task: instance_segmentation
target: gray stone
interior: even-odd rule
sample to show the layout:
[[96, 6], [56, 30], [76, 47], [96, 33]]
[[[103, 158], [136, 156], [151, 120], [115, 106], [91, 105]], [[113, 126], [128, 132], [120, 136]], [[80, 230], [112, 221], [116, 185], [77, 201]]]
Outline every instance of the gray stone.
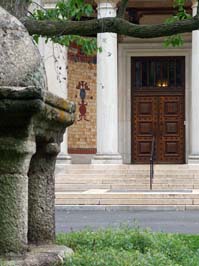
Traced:
[[0, 63], [0, 86], [14, 86], [21, 87], [26, 86], [42, 87], [42, 89], [46, 89], [46, 83], [45, 74], [43, 66], [40, 55], [38, 50], [34, 44], [32, 39], [23, 25], [19, 20], [12, 16], [5, 10], [0, 6]]
[[[47, 91], [46, 84], [46, 78], [42, 63], [38, 51], [23, 25], [14, 17], [0, 7], [0, 121], [0, 229], [0, 255], [10, 256], [13, 254], [26, 254], [28, 246], [27, 234], [29, 237], [29, 242], [36, 243], [51, 243], [55, 240], [54, 197], [54, 171], [56, 159], [65, 129], [74, 122], [74, 114], [75, 110], [74, 103], [67, 101], [55, 96]], [[53, 265], [44, 263], [41, 265]], [[36, 264], [26, 264], [29, 265], [38, 265]]]
[[22, 256], [6, 258], [0, 258], [0, 266], [61, 266], [63, 263], [64, 259], [66, 260], [71, 256], [73, 255], [73, 251], [71, 249], [64, 246], [52, 245], [44, 245], [40, 246], [29, 246], [29, 251], [26, 255]]
[[36, 152], [32, 158], [30, 165], [28, 176], [29, 176], [29, 201], [28, 238], [30, 243], [50, 243], [54, 241], [55, 237], [55, 213], [54, 209], [55, 201], [55, 175], [54, 177], [55, 165], [57, 156], [60, 151], [60, 144], [63, 140], [63, 136], [66, 127], [73, 123], [74, 119], [74, 110], [75, 112], [74, 104], [64, 101], [60, 98], [51, 95], [50, 93], [46, 93], [46, 102], [45, 107], [40, 114], [36, 115], [34, 119], [36, 139]]
[[[29, 226], [28, 236], [29, 242], [38, 244], [39, 243], [52, 243], [55, 239], [55, 213], [54, 209], [55, 199], [55, 193], [54, 189], [55, 185], [54, 173], [56, 157], [60, 150], [58, 145], [54, 143], [49, 144], [44, 142], [37, 142], [37, 152], [32, 158], [30, 165], [30, 169], [28, 174], [29, 178], [29, 207], [28, 222]], [[51, 146], [57, 146], [56, 148]]]
[[[54, 213], [54, 170], [56, 158], [59, 152], [59, 148], [66, 127], [73, 123], [74, 119], [74, 107], [72, 103], [64, 102], [64, 106], [60, 109], [55, 108], [55, 102], [59, 102], [59, 98], [55, 97], [51, 105], [40, 99], [35, 98], [38, 93], [31, 93], [34, 97], [30, 100], [28, 94], [22, 98], [20, 94], [25, 95], [24, 90], [16, 90], [8, 87], [1, 90], [0, 86], [0, 154], [1, 152], [0, 164], [0, 254], [13, 253], [22, 253], [26, 251], [27, 239], [27, 224], [28, 194], [28, 180], [27, 173], [29, 172], [29, 240], [34, 243], [48, 243], [54, 241], [55, 228]], [[15, 92], [16, 98], [6, 98], [11, 92]], [[69, 111], [63, 111], [64, 108]]]
[[28, 197], [28, 181], [27, 172], [29, 168], [29, 164], [32, 156], [35, 151], [35, 144], [33, 135], [33, 131], [30, 118], [19, 112], [11, 115], [9, 113], [2, 115], [3, 111], [0, 106], [0, 161], [0, 254], [11, 253], [9, 252], [20, 253], [25, 252], [27, 243], [27, 219]]
[[14, 17], [0, 7], [0, 100], [0, 151], [1, 154], [0, 163], [0, 254], [13, 253], [22, 253], [26, 251], [27, 241], [27, 223], [28, 217], [27, 213], [28, 203], [28, 178], [27, 173], [29, 169], [30, 160], [36, 149], [35, 136], [32, 117], [42, 110], [42, 101], [46, 89], [45, 74], [42, 69], [42, 63], [37, 50], [30, 37], [22, 24]]

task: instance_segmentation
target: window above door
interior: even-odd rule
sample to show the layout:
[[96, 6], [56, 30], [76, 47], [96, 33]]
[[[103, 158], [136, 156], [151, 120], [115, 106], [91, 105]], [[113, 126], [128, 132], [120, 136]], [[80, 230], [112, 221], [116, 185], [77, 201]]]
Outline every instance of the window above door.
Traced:
[[152, 89], [160, 90], [173, 89], [184, 89], [185, 78], [184, 77], [184, 66], [185, 62], [184, 57], [142, 57], [136, 58], [135, 56], [132, 60], [133, 62], [132, 67], [133, 65], [132, 85], [135, 90]]

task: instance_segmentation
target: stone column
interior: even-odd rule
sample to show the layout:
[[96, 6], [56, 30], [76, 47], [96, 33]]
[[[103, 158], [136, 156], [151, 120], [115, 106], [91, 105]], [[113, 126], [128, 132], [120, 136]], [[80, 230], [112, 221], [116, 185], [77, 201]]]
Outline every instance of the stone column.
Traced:
[[[118, 98], [117, 75], [117, 34], [109, 32], [111, 33], [101, 33], [97, 35], [97, 39], [98, 45], [103, 51], [97, 53], [97, 155], [93, 158], [92, 163], [96, 164], [101, 163], [108, 163], [113, 164], [122, 163], [122, 158], [118, 151]], [[98, 7], [98, 18], [111, 17], [116, 17], [116, 5], [118, 1], [116, 0], [110, 1], [101, 0], [97, 1]]]
[[45, 243], [49, 243], [54, 242], [55, 238], [55, 211], [54, 207], [55, 201], [55, 181], [54, 174], [55, 166], [57, 155], [60, 151], [58, 143], [48, 143], [39, 141], [35, 144], [37, 144], [36, 152], [32, 158], [28, 175], [29, 177], [29, 187], [28, 228], [28, 239], [30, 243], [38, 244]]
[[45, 103], [42, 110], [41, 114], [34, 117], [34, 127], [36, 138], [36, 151], [31, 160], [28, 174], [29, 178], [29, 182], [28, 187], [29, 191], [28, 206], [28, 239], [30, 243], [38, 244], [54, 242], [55, 238], [55, 175], [54, 173], [57, 156], [60, 151], [60, 147], [66, 127], [70, 126], [74, 121], [74, 117], [75, 107], [73, 103], [64, 100], [48, 92], [46, 95]]
[[[46, 45], [44, 38], [39, 41], [39, 50], [44, 62], [46, 71], [48, 86], [49, 91], [56, 95], [65, 99], [67, 99], [67, 49], [57, 44], [53, 44], [53, 43], [49, 41]], [[58, 154], [57, 164], [61, 166], [68, 165], [66, 164], [71, 164], [71, 158], [68, 154], [68, 142], [67, 129], [66, 132], [63, 138], [63, 141], [61, 145], [61, 151], [59, 155]]]
[[[189, 158], [188, 163], [192, 164], [199, 163], [199, 111], [199, 61], [199, 30], [197, 30], [192, 32], [192, 75], [191, 96], [191, 102], [192, 100], [191, 109], [191, 130], [190, 134], [191, 138], [191, 155], [189, 155]], [[193, 16], [196, 15], [198, 2], [195, 0], [192, 1]]]
[[[19, 113], [19, 116], [12, 114], [10, 116], [8, 112], [3, 113], [3, 107], [9, 106], [9, 100], [1, 100], [0, 109], [1, 110], [0, 125], [0, 255], [5, 255], [10, 253], [15, 254], [20, 254], [26, 252], [27, 246], [27, 234], [28, 224], [27, 226], [28, 218], [27, 214], [28, 204], [28, 178], [27, 174], [31, 157], [35, 151], [35, 147], [34, 138], [32, 132], [31, 119]], [[17, 110], [14, 110], [14, 102], [13, 104], [13, 109], [17, 114]]]

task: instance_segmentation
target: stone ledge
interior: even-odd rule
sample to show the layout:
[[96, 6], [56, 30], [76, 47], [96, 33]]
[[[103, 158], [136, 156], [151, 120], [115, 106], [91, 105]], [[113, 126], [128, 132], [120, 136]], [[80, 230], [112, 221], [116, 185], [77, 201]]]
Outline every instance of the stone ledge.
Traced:
[[37, 119], [47, 121], [48, 126], [51, 121], [56, 129], [54, 123], [62, 124], [64, 128], [74, 123], [75, 117], [75, 105], [74, 103], [56, 96], [51, 93], [47, 92], [43, 92], [36, 87], [8, 87], [10, 86], [4, 87], [0, 86], [0, 112], [3, 114], [1, 118], [1, 124], [5, 120], [5, 116], [11, 115], [11, 118], [6, 120], [11, 121], [11, 125], [13, 123], [13, 119], [16, 120], [16, 117], [19, 117], [19, 123], [22, 115], [26, 117], [32, 115], [37, 116], [36, 121]]
[[25, 87], [4, 86], [0, 86], [0, 99], [9, 101], [14, 100], [12, 101], [22, 100], [26, 101], [31, 100], [40, 100], [50, 106], [60, 110], [65, 111], [69, 113], [74, 113], [76, 109], [75, 103], [55, 95], [52, 93], [48, 91], [43, 92], [41, 88], [31, 86]]
[[117, 164], [122, 165], [123, 163], [123, 162], [122, 158], [120, 154], [99, 154], [97, 153], [93, 158], [91, 161], [92, 164]]
[[39, 246], [29, 246], [30, 251], [22, 258], [23, 257], [13, 257], [9, 259], [6, 259], [0, 258], [0, 266], [58, 266], [62, 265], [64, 258], [67, 258], [73, 255], [73, 250], [65, 246], [51, 245], [41, 245]]

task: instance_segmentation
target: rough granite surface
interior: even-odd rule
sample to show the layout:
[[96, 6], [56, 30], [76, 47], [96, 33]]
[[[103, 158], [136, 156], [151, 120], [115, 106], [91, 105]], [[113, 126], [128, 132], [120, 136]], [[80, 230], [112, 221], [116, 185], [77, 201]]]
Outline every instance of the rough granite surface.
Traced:
[[23, 256], [14, 257], [6, 258], [0, 257], [0, 266], [59, 266], [63, 265], [63, 261], [73, 255], [73, 250], [64, 246], [52, 245], [41, 245], [39, 246], [29, 246], [30, 251], [25, 255]]
[[32, 39], [23, 25], [18, 19], [11, 15], [4, 9], [0, 5], [0, 86], [27, 86], [31, 86], [47, 88], [46, 84], [46, 77], [44, 69], [39, 52], [34, 43]]
[[[74, 122], [74, 116], [75, 108], [73, 103], [53, 95], [47, 91], [45, 72], [43, 66], [39, 52], [25, 28], [16, 18], [0, 7], [0, 255], [8, 257], [5, 263], [0, 259], [0, 266], [10, 265], [17, 266], [53, 266], [60, 265], [60, 253], [64, 248], [60, 249], [52, 246], [46, 246], [38, 250], [31, 247], [32, 251], [27, 253], [30, 243], [37, 244], [45, 244], [54, 243], [55, 237], [55, 215], [54, 204], [55, 192], [54, 171], [57, 154], [60, 152], [60, 143], [62, 142], [65, 129]], [[19, 255], [20, 259], [16, 256], [10, 263], [9, 257], [14, 255]]]

